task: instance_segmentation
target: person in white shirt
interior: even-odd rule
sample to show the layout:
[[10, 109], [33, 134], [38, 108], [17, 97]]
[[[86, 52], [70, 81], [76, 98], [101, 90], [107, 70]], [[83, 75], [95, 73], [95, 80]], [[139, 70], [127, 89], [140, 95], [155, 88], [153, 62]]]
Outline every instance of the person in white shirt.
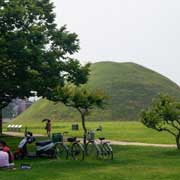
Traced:
[[9, 161], [9, 157], [8, 153], [3, 151], [0, 149], [0, 168], [9, 167], [10, 166]]

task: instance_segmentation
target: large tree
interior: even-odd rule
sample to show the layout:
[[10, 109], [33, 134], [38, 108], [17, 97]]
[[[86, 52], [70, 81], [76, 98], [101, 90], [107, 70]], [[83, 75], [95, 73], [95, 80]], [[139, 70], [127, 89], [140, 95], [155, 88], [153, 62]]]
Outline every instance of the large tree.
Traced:
[[155, 98], [153, 101], [151, 106], [142, 112], [141, 117], [142, 118], [141, 120], [144, 125], [155, 130], [160, 132], [164, 131], [171, 134], [175, 138], [177, 146], [177, 147], [180, 151], [180, 103], [176, 102], [173, 98], [169, 96], [164, 94], [160, 94], [159, 97]]
[[95, 108], [104, 108], [104, 106], [106, 103], [107, 96], [101, 91], [99, 90], [89, 90], [88, 88], [84, 87], [80, 87], [69, 84], [66, 84], [66, 85], [62, 87], [58, 87], [55, 89], [54, 90], [52, 94], [52, 100], [56, 102], [61, 102], [65, 104], [67, 106], [75, 108], [80, 114], [82, 123], [82, 125], [84, 132], [84, 144], [86, 144], [87, 127], [86, 126], [86, 116], [89, 115], [90, 111]]
[[[58, 28], [55, 22], [55, 15], [53, 11], [54, 8], [53, 3], [48, 0], [0, 0], [0, 75], [0, 110], [6, 106], [13, 98], [23, 98], [31, 96], [31, 91], [37, 91], [37, 95], [44, 97], [51, 98], [51, 91], [58, 85], [63, 85], [65, 80], [76, 84], [76, 85], [87, 82], [87, 76], [89, 72], [88, 65], [84, 67], [80, 65], [79, 61], [68, 58], [68, 56], [78, 51], [79, 49], [79, 41], [77, 35], [74, 33], [70, 33], [65, 26]], [[2, 113], [0, 113], [0, 135], [2, 132]]]

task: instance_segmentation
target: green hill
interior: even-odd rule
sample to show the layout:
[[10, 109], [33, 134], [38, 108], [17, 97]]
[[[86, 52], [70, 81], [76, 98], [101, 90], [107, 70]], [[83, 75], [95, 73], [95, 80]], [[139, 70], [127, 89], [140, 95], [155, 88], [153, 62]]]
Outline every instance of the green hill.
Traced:
[[[105, 62], [99, 62], [93, 64], [91, 68], [91, 73], [89, 81], [87, 86], [90, 88], [102, 89], [110, 97], [109, 100], [108, 105], [105, 110], [96, 110], [92, 112], [88, 118], [90, 120], [137, 120], [141, 109], [147, 107], [150, 103], [153, 97], [160, 93], [168, 93], [173, 96], [180, 99], [180, 87], [170, 80], [156, 72], [134, 63], [127, 63]], [[67, 120], [76, 120], [80, 119], [79, 114], [75, 110], [71, 108], [67, 108], [61, 104], [55, 104], [45, 99], [41, 99], [33, 105], [23, 113], [16, 119], [17, 121], [28, 120], [38, 120], [47, 117], [58, 120], [60, 119]]]

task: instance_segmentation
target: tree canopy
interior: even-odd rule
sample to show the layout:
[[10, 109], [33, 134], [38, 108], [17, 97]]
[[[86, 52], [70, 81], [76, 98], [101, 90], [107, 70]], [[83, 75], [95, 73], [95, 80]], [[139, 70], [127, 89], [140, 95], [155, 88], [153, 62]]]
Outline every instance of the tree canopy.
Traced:
[[86, 145], [86, 136], [87, 130], [85, 122], [85, 116], [89, 115], [91, 109], [98, 108], [104, 108], [104, 106], [106, 103], [107, 96], [101, 91], [99, 90], [90, 90], [85, 87], [80, 87], [74, 86], [70, 84], [67, 84], [63, 87], [57, 87], [54, 91], [52, 100], [56, 102], [61, 102], [68, 106], [75, 108], [80, 114], [81, 115], [82, 125], [84, 132], [84, 142]]
[[156, 130], [160, 132], [163, 131], [165, 131], [169, 133], [174, 136], [176, 140], [177, 148], [180, 149], [180, 106], [180, 102], [176, 102], [173, 98], [168, 95], [164, 94], [160, 94], [156, 99], [154, 99], [151, 106], [142, 112], [141, 117], [142, 118], [141, 120], [143, 124], [149, 128], [155, 129]]
[[[0, 110], [4, 107], [14, 98], [22, 98], [31, 96], [31, 91], [36, 91], [38, 96], [51, 98], [51, 91], [58, 85], [64, 86], [64, 81], [69, 81], [76, 84], [76, 85], [85, 83], [87, 81], [87, 77], [89, 73], [89, 64], [82, 67], [78, 60], [72, 59], [68, 57], [79, 50], [79, 40], [77, 34], [69, 32], [66, 27], [67, 26], [58, 27], [55, 22], [54, 5], [50, 0], [0, 0], [0, 79]], [[0, 133], [1, 131], [1, 126], [2, 122], [0, 122]]]

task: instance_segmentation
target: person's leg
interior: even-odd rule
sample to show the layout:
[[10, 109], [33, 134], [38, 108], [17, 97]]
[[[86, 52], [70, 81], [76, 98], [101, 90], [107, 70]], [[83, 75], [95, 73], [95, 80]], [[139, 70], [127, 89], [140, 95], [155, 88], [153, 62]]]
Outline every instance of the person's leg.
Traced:
[[47, 132], [49, 139], [50, 137], [50, 131]]

